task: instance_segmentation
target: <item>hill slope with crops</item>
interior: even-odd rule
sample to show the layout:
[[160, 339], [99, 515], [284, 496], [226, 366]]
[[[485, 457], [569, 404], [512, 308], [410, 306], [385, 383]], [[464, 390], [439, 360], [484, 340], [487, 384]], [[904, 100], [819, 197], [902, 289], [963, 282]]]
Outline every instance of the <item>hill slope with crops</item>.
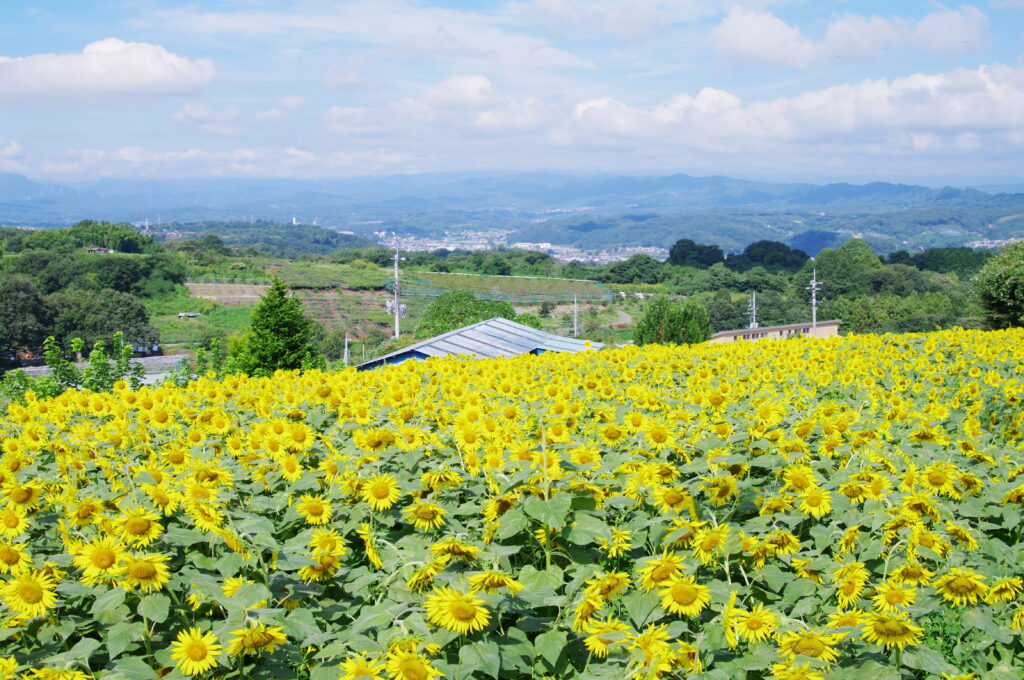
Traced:
[[498, 360], [409, 362], [374, 372], [280, 374], [267, 380], [236, 377], [107, 394], [69, 392], [51, 400], [12, 404], [3, 420], [0, 523], [0, 677], [141, 679], [195, 677], [424, 680], [431, 678], [772, 678], [780, 679], [1017, 678], [1024, 663], [1021, 506], [1024, 502], [1024, 330], [998, 332], [964, 331], [669, 348], [656, 346]]

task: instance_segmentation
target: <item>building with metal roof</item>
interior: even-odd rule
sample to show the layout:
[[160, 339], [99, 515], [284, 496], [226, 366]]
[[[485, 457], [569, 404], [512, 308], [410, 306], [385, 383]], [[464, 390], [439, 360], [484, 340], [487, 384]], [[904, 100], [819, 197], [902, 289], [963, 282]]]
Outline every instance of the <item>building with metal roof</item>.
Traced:
[[369, 370], [383, 365], [400, 363], [411, 359], [422, 360], [430, 357], [449, 356], [472, 356], [478, 358], [489, 358], [527, 354], [540, 354], [546, 352], [578, 352], [603, 348], [603, 344], [554, 335], [501, 317], [495, 317], [420, 342], [358, 365], [358, 370]]

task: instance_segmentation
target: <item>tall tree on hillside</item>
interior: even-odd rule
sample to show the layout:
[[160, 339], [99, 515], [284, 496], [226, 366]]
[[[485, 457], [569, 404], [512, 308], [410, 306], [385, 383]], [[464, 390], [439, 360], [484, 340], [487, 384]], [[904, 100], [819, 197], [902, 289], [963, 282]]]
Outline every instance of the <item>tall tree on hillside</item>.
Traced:
[[1004, 328], [1024, 326], [1024, 242], [1018, 242], [1006, 247], [1001, 253], [986, 263], [975, 279], [975, 283], [986, 320], [993, 328]]
[[722, 262], [724, 258], [723, 252], [718, 245], [697, 244], [692, 239], [680, 239], [670, 248], [668, 262], [673, 265], [694, 267], [703, 269], [711, 266], [718, 262]]
[[304, 316], [301, 301], [287, 294], [287, 290], [281, 280], [275, 277], [272, 284], [253, 312], [250, 328], [244, 340], [231, 357], [230, 366], [250, 375], [267, 376], [278, 370], [293, 370], [314, 365], [321, 359], [313, 346], [313, 322]]
[[18, 273], [0, 279], [0, 322], [0, 352], [12, 347], [25, 346], [33, 349], [41, 347], [43, 341], [52, 331], [52, 312], [42, 293], [30, 277]]
[[685, 343], [682, 307], [679, 303], [660, 295], [649, 302], [634, 330], [634, 341], [639, 345], [654, 344], [680, 344]]
[[690, 344], [695, 344], [707, 341], [713, 332], [708, 311], [703, 303], [696, 296], [690, 296], [681, 308], [681, 319], [683, 331], [683, 342]]

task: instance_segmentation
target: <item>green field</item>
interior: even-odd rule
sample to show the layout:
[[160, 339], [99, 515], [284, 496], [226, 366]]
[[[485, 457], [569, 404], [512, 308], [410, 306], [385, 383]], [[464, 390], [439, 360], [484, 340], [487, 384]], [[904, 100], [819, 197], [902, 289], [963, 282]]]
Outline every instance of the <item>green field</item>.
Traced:
[[383, 289], [389, 278], [389, 270], [373, 265], [361, 266], [337, 263], [281, 260], [268, 260], [265, 265], [267, 271], [277, 276], [290, 288], [296, 289], [303, 288], [312, 289], [345, 288], [353, 290], [366, 290]]
[[581, 300], [609, 300], [612, 294], [603, 286], [595, 281], [572, 279], [512, 276], [497, 276], [474, 274], [429, 272], [415, 271], [403, 274], [402, 289], [403, 294], [436, 296], [448, 291], [461, 290], [470, 292], [482, 299], [501, 300], [512, 302], [572, 302], [574, 294]]

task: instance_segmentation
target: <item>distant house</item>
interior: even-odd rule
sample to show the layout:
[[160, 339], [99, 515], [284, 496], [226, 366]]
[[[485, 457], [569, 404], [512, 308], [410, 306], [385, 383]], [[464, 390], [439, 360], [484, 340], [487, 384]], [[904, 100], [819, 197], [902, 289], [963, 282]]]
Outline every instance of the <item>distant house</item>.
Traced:
[[420, 342], [358, 365], [358, 370], [369, 370], [388, 364], [395, 364], [414, 359], [423, 360], [430, 357], [449, 356], [463, 356], [479, 358], [489, 358], [527, 354], [539, 354], [547, 352], [577, 352], [602, 349], [603, 344], [554, 335], [499, 317], [494, 317]]
[[194, 318], [202, 316], [202, 313], [192, 312], [179, 312], [177, 316], [179, 319], [190, 318]]
[[769, 326], [722, 331], [712, 335], [709, 342], [716, 343], [769, 339], [783, 339], [793, 337], [807, 337], [824, 338], [838, 336], [840, 320], [817, 321], [816, 328], [812, 336], [812, 326], [810, 322], [775, 326]]
[[103, 247], [91, 247], [86, 250], [90, 254], [111, 254], [115, 253], [114, 249]]

